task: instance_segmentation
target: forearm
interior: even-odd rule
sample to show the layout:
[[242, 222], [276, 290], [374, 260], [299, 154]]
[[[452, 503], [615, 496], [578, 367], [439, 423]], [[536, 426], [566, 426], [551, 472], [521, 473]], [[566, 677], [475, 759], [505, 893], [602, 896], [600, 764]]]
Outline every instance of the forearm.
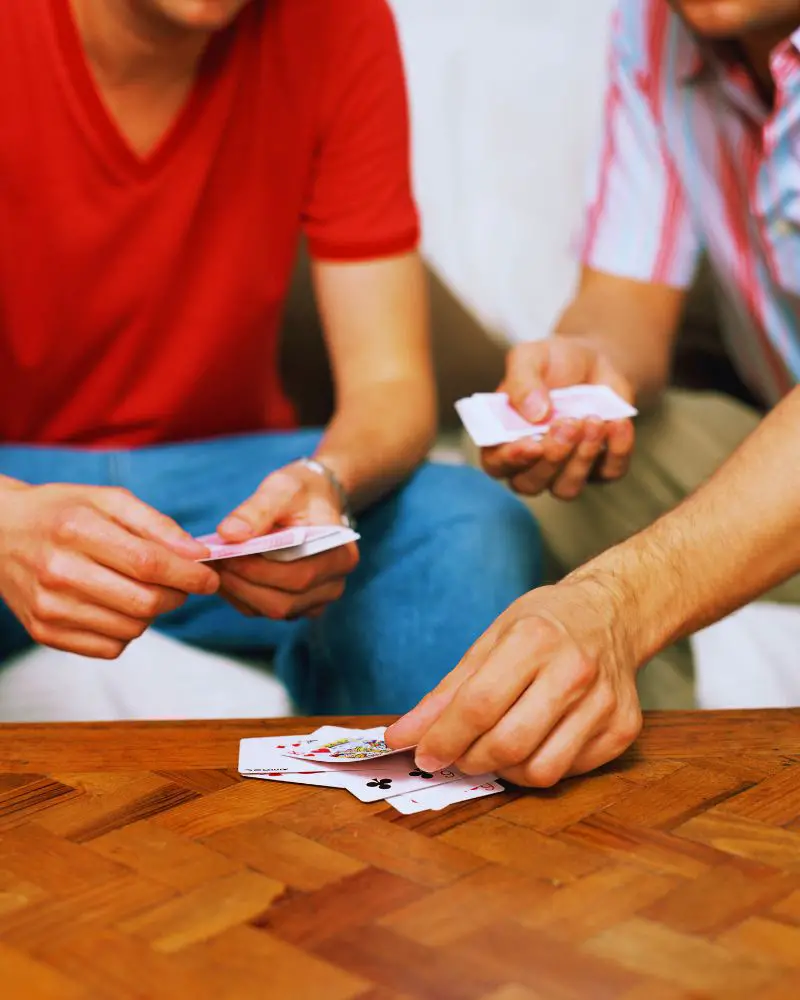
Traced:
[[573, 580], [588, 576], [607, 583], [622, 603], [624, 621], [629, 622], [643, 663], [660, 649], [716, 621], [800, 571], [800, 389], [795, 389], [705, 485], [684, 503], [641, 534], [616, 547], [572, 575]]
[[355, 510], [362, 510], [389, 492], [412, 472], [424, 459], [435, 437], [436, 425], [436, 398], [432, 378], [418, 378], [376, 383], [368, 386], [341, 405], [330, 424], [317, 451], [317, 457], [333, 470], [350, 496]]

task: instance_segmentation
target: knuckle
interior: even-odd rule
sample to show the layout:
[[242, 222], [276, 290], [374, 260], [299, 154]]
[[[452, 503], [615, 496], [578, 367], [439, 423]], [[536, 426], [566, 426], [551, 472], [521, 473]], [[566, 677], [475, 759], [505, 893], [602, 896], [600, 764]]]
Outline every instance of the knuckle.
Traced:
[[110, 661], [118, 659], [129, 643], [114, 639], [106, 639], [98, 648], [95, 654], [97, 658]]
[[317, 573], [315, 569], [311, 567], [304, 567], [298, 572], [297, 581], [297, 590], [300, 592], [305, 592], [313, 588], [317, 581]]
[[563, 776], [563, 770], [559, 762], [551, 760], [546, 760], [542, 761], [533, 761], [525, 768], [525, 776], [528, 784], [533, 787], [542, 788], [549, 788], [553, 787], [560, 781]]
[[104, 498], [112, 504], [116, 506], [124, 505], [134, 498], [130, 490], [124, 487], [106, 487], [103, 491]]
[[569, 481], [567, 482], [560, 482], [555, 485], [553, 489], [553, 494], [559, 499], [568, 502], [578, 499], [582, 491], [582, 481]]
[[524, 761], [530, 752], [530, 748], [521, 736], [507, 736], [491, 743], [488, 749], [488, 755], [495, 768], [509, 768], [519, 764]]
[[640, 710], [626, 712], [621, 716], [614, 727], [613, 740], [614, 745], [618, 752], [622, 753], [637, 739], [642, 729], [643, 722], [642, 715]]
[[513, 638], [525, 643], [540, 646], [555, 646], [563, 637], [558, 627], [547, 618], [539, 615], [526, 615], [515, 620], [509, 627], [509, 631]]
[[58, 615], [58, 604], [51, 593], [47, 590], [43, 588], [37, 588], [33, 596], [31, 611], [36, 620], [41, 623], [51, 623], [57, 619]]
[[53, 534], [57, 541], [68, 545], [74, 543], [85, 533], [87, 520], [89, 513], [87, 509], [80, 504], [66, 506], [56, 514], [53, 529]]
[[148, 628], [147, 622], [137, 622], [132, 620], [126, 627], [120, 638], [124, 639], [129, 642], [140, 637]]
[[272, 594], [269, 599], [264, 601], [261, 605], [264, 614], [271, 618], [282, 620], [289, 618], [294, 613], [294, 601], [290, 596], [282, 594]]
[[466, 724], [470, 729], [484, 731], [493, 722], [489, 707], [483, 698], [468, 697], [464, 699], [459, 707], [461, 716]]
[[139, 595], [137, 601], [137, 617], [142, 618], [152, 618], [158, 615], [162, 610], [163, 601], [162, 596], [157, 590], [146, 590]]
[[580, 693], [593, 685], [599, 675], [599, 667], [596, 658], [584, 653], [578, 653], [571, 664], [569, 669], [566, 673], [566, 686], [570, 693]]
[[537, 496], [543, 492], [545, 485], [538, 477], [534, 477], [530, 475], [525, 474], [516, 476], [511, 480], [510, 485], [513, 491], [519, 495], [526, 496]]
[[47, 623], [41, 620], [34, 615], [29, 621], [27, 627], [27, 631], [34, 642], [40, 645], [47, 645], [51, 634], [51, 630]]
[[38, 571], [38, 579], [41, 587], [57, 591], [69, 584], [69, 576], [65, 560], [58, 552], [53, 552], [41, 561]]
[[617, 708], [617, 699], [612, 689], [607, 686], [603, 686], [598, 692], [596, 698], [596, 713], [600, 719], [608, 719], [612, 717]]
[[139, 545], [131, 552], [131, 561], [134, 573], [139, 579], [152, 579], [158, 575], [162, 567], [162, 560], [158, 551], [155, 547], [147, 545]]

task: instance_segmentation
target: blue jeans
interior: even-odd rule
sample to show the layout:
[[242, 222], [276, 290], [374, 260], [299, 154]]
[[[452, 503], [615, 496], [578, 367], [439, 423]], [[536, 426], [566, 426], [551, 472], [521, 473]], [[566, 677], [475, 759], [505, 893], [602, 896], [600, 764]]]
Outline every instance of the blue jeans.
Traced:
[[[303, 714], [402, 713], [410, 708], [459, 662], [466, 650], [510, 603], [540, 582], [541, 550], [537, 526], [524, 506], [496, 483], [471, 468], [425, 464], [402, 487], [359, 517], [362, 559], [342, 598], [315, 621], [280, 622], [243, 617], [218, 597], [191, 597], [182, 608], [159, 619], [158, 628], [172, 637], [203, 648], [265, 661], [274, 655], [274, 668]], [[195, 535], [212, 531], [223, 516], [254, 491], [266, 474], [314, 450], [321, 434], [305, 430], [288, 433], [268, 433], [112, 452], [18, 446], [0, 446], [0, 473], [35, 484], [54, 482], [123, 486]], [[0, 662], [31, 642], [12, 614], [0, 603]]]

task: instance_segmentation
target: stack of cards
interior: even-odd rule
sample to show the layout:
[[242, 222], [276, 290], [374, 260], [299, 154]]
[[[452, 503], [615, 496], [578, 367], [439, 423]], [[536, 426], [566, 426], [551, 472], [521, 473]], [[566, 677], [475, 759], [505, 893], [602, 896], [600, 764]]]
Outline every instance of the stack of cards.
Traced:
[[250, 555], [260, 555], [276, 561], [291, 562], [337, 548], [360, 538], [358, 534], [350, 529], [339, 525], [309, 527], [299, 526], [277, 531], [237, 544], [226, 543], [216, 534], [201, 536], [197, 540], [208, 548], [211, 554], [200, 562], [208, 562]]
[[413, 750], [393, 751], [383, 741], [385, 729], [355, 730], [331, 726], [324, 726], [310, 734], [297, 736], [244, 739], [240, 741], [239, 771], [243, 776], [265, 780], [297, 783], [345, 789], [363, 802], [385, 801], [403, 814], [442, 809], [449, 805], [502, 792], [504, 788], [492, 773], [469, 778], [453, 767], [430, 774], [415, 767]]
[[635, 417], [638, 411], [607, 386], [597, 385], [580, 385], [551, 391], [552, 413], [546, 422], [535, 424], [529, 422], [511, 406], [505, 393], [478, 393], [455, 403], [456, 409], [469, 435], [478, 447], [492, 447], [529, 437], [540, 438], [546, 435], [552, 423], [558, 420], [569, 419], [581, 420], [596, 417], [608, 422]]

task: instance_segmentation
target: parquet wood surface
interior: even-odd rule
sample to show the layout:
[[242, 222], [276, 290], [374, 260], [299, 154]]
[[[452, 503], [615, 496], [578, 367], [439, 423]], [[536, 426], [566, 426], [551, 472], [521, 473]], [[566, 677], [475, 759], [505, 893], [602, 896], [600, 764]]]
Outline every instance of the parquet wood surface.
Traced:
[[[239, 738], [311, 730], [325, 720], [40, 726], [0, 726], [0, 996], [5, 1000], [219, 1000], [679, 1000], [792, 1000], [800, 997], [800, 711], [652, 714], [636, 747], [614, 767], [545, 792], [510, 792], [442, 811], [405, 817], [383, 804], [364, 805], [345, 792], [241, 779], [235, 771]], [[382, 720], [351, 720], [357, 726]]]

